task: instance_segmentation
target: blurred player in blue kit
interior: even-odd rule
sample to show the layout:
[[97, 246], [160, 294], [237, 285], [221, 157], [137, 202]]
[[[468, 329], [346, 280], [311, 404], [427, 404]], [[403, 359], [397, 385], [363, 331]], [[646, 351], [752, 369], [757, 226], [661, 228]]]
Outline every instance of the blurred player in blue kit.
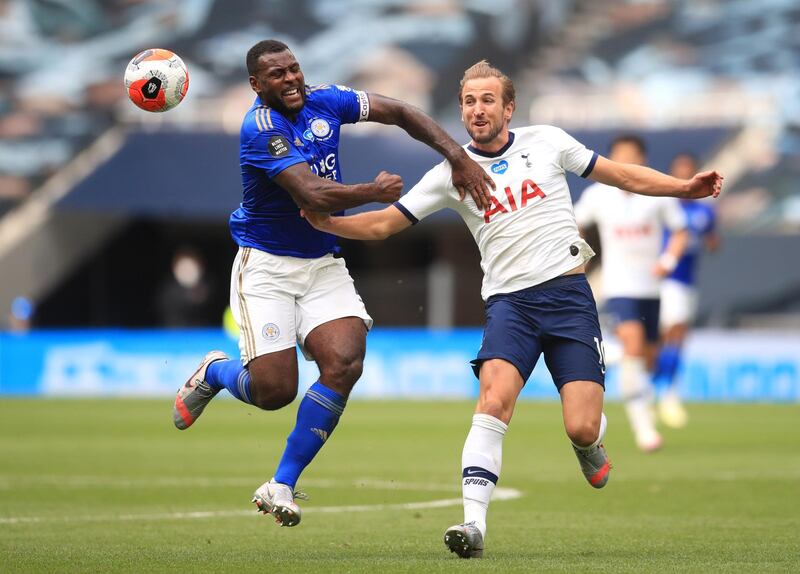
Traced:
[[230, 306], [240, 331], [240, 359], [230, 359], [218, 350], [208, 353], [196, 371], [177, 392], [173, 412], [174, 425], [181, 430], [192, 425], [217, 393], [224, 388], [241, 401], [266, 410], [277, 410], [293, 402], [298, 390], [297, 343], [307, 359], [316, 361], [321, 375], [299, 404], [296, 424], [272, 479], [257, 489], [252, 500], [261, 512], [272, 514], [282, 526], [295, 526], [301, 518], [294, 491], [299, 476], [330, 436], [344, 411], [349, 394], [362, 372], [366, 334], [372, 323], [342, 258], [333, 257], [338, 250], [336, 236], [316, 230], [300, 216], [300, 209], [337, 213], [368, 202], [391, 202], [399, 199], [402, 183], [401, 177], [382, 172], [370, 183], [343, 186], [338, 154], [340, 125], [368, 121], [396, 125], [443, 155], [452, 168], [453, 182], [464, 198], [468, 193], [476, 203], [487, 206], [492, 180], [470, 156], [430, 118], [412, 106], [386, 97], [332, 85], [307, 86], [298, 62], [285, 43], [267, 39], [250, 48], [246, 60], [250, 84], [257, 97], [243, 120], [240, 138], [240, 160], [244, 194], [240, 207], [230, 217], [230, 230], [239, 249], [232, 268]]
[[502, 471], [502, 446], [519, 394], [542, 353], [561, 398], [564, 426], [585, 477], [595, 489], [605, 486], [611, 469], [603, 444], [606, 425], [603, 404], [605, 367], [602, 340], [595, 301], [585, 276], [585, 263], [595, 254], [579, 234], [565, 175], [567, 171], [643, 195], [658, 196], [703, 197], [719, 194], [722, 178], [713, 170], [680, 180], [642, 166], [612, 161], [591, 151], [559, 128], [543, 125], [508, 129], [516, 105], [513, 81], [483, 60], [465, 71], [458, 94], [462, 120], [471, 140], [465, 149], [497, 183], [488, 208], [469, 200], [461, 202], [452, 182], [452, 167], [444, 161], [430, 170], [404, 197], [384, 209], [345, 217], [305, 212], [316, 228], [352, 239], [382, 239], [401, 231], [439, 210], [450, 207], [461, 216], [478, 245], [484, 274], [482, 295], [486, 303], [486, 324], [481, 348], [472, 364], [479, 381], [479, 398], [462, 453], [462, 490], [465, 521], [445, 530], [445, 545], [463, 559], [483, 556], [489, 500]]
[[[714, 210], [708, 203], [683, 199], [680, 203], [685, 215], [689, 239], [687, 247], [671, 273], [664, 278], [661, 285], [661, 304], [660, 315], [662, 334], [662, 346], [656, 363], [653, 381], [659, 391], [658, 414], [663, 423], [674, 428], [684, 427], [688, 421], [688, 415], [682, 403], [676, 383], [676, 375], [680, 366], [681, 351], [689, 330], [695, 318], [697, 309], [696, 272], [700, 256], [705, 251], [716, 251], [719, 247], [719, 240], [716, 231], [716, 218]], [[671, 163], [670, 172], [674, 177], [683, 178], [696, 172], [699, 163], [692, 154], [682, 153], [675, 156]]]

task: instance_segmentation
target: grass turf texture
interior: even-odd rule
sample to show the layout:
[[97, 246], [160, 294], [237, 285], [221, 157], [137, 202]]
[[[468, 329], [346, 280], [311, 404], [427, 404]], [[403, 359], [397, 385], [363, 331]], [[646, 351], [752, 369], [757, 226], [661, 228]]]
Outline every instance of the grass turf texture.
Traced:
[[[520, 403], [506, 440], [500, 485], [523, 491], [522, 499], [495, 502], [490, 509], [486, 556], [482, 561], [460, 561], [442, 545], [443, 529], [462, 520], [461, 505], [431, 509], [325, 513], [318, 509], [329, 506], [391, 504], [459, 498], [460, 453], [473, 406], [465, 402], [352, 402], [332, 440], [299, 481], [313, 499], [300, 503], [308, 510], [298, 528], [278, 528], [269, 517], [246, 514], [253, 490], [271, 475], [293, 421], [295, 406], [276, 413], [263, 413], [230, 400], [215, 400], [195, 427], [181, 433], [171, 427], [170, 400], [3, 400], [0, 404], [0, 571], [243, 572], [598, 572], [779, 572], [800, 570], [800, 407], [793, 405], [693, 405], [688, 429], [665, 433], [667, 448], [651, 456], [636, 453], [620, 405], [608, 405], [610, 425], [606, 443], [615, 466], [608, 487], [597, 492], [584, 481], [562, 428], [557, 403]], [[165, 515], [200, 511], [230, 511], [226, 516], [170, 517]], [[9, 521], [13, 518], [36, 517], [37, 521]], [[369, 480], [396, 482], [382, 486]]]

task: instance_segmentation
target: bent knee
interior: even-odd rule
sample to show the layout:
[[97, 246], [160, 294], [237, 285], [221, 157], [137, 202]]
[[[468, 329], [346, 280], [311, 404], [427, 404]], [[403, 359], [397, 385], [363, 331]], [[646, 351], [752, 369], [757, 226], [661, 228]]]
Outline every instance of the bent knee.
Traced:
[[510, 418], [511, 411], [513, 413], [513, 406], [508, 405], [496, 397], [492, 396], [486, 396], [481, 398], [478, 402], [477, 412], [489, 415], [503, 421]]
[[251, 396], [253, 405], [263, 410], [277, 410], [286, 406], [293, 402], [297, 394], [297, 389], [296, 385], [270, 385], [267, 381], [262, 384], [251, 385]]
[[321, 379], [334, 387], [347, 388], [351, 388], [360, 377], [363, 371], [363, 357], [358, 355], [338, 357], [324, 365], [320, 366], [320, 371]]
[[490, 415], [508, 424], [513, 413], [516, 401], [516, 395], [505, 392], [505, 389], [499, 389], [494, 386], [484, 386], [481, 391], [478, 401], [478, 405], [477, 412]]
[[600, 429], [600, 419], [595, 420], [589, 420], [566, 424], [566, 431], [568, 436], [573, 443], [579, 446], [586, 446], [590, 445], [596, 441], [599, 435]]

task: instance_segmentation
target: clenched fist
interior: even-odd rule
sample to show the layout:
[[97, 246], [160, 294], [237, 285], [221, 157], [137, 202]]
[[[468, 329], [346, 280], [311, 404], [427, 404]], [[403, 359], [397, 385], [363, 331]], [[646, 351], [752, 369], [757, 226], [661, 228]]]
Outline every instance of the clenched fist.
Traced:
[[398, 175], [389, 173], [385, 171], [381, 171], [375, 179], [374, 183], [376, 190], [374, 201], [385, 203], [392, 203], [399, 199], [403, 186], [403, 179]]

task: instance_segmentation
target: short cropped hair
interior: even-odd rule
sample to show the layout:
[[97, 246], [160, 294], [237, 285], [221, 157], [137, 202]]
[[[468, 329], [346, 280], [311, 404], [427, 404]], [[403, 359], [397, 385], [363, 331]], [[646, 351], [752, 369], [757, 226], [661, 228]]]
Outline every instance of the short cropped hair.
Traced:
[[484, 59], [471, 66], [465, 71], [460, 83], [459, 96], [459, 103], [462, 102], [463, 87], [468, 80], [496, 77], [500, 80], [502, 87], [503, 104], [505, 105], [511, 102], [515, 101], [515, 89], [512, 80], [497, 68], [490, 65], [488, 61]]
[[609, 146], [609, 151], [612, 151], [616, 146], [616, 145], [625, 143], [633, 145], [637, 148], [642, 155], [647, 156], [647, 148], [643, 139], [637, 135], [631, 134], [623, 134], [615, 137], [611, 142]]
[[285, 51], [290, 51], [288, 46], [284, 43], [280, 41], [272, 39], [268, 39], [259, 42], [250, 48], [247, 53], [246, 60], [247, 71], [250, 76], [256, 75], [258, 68], [258, 61], [263, 54], [270, 53], [279, 53]]

